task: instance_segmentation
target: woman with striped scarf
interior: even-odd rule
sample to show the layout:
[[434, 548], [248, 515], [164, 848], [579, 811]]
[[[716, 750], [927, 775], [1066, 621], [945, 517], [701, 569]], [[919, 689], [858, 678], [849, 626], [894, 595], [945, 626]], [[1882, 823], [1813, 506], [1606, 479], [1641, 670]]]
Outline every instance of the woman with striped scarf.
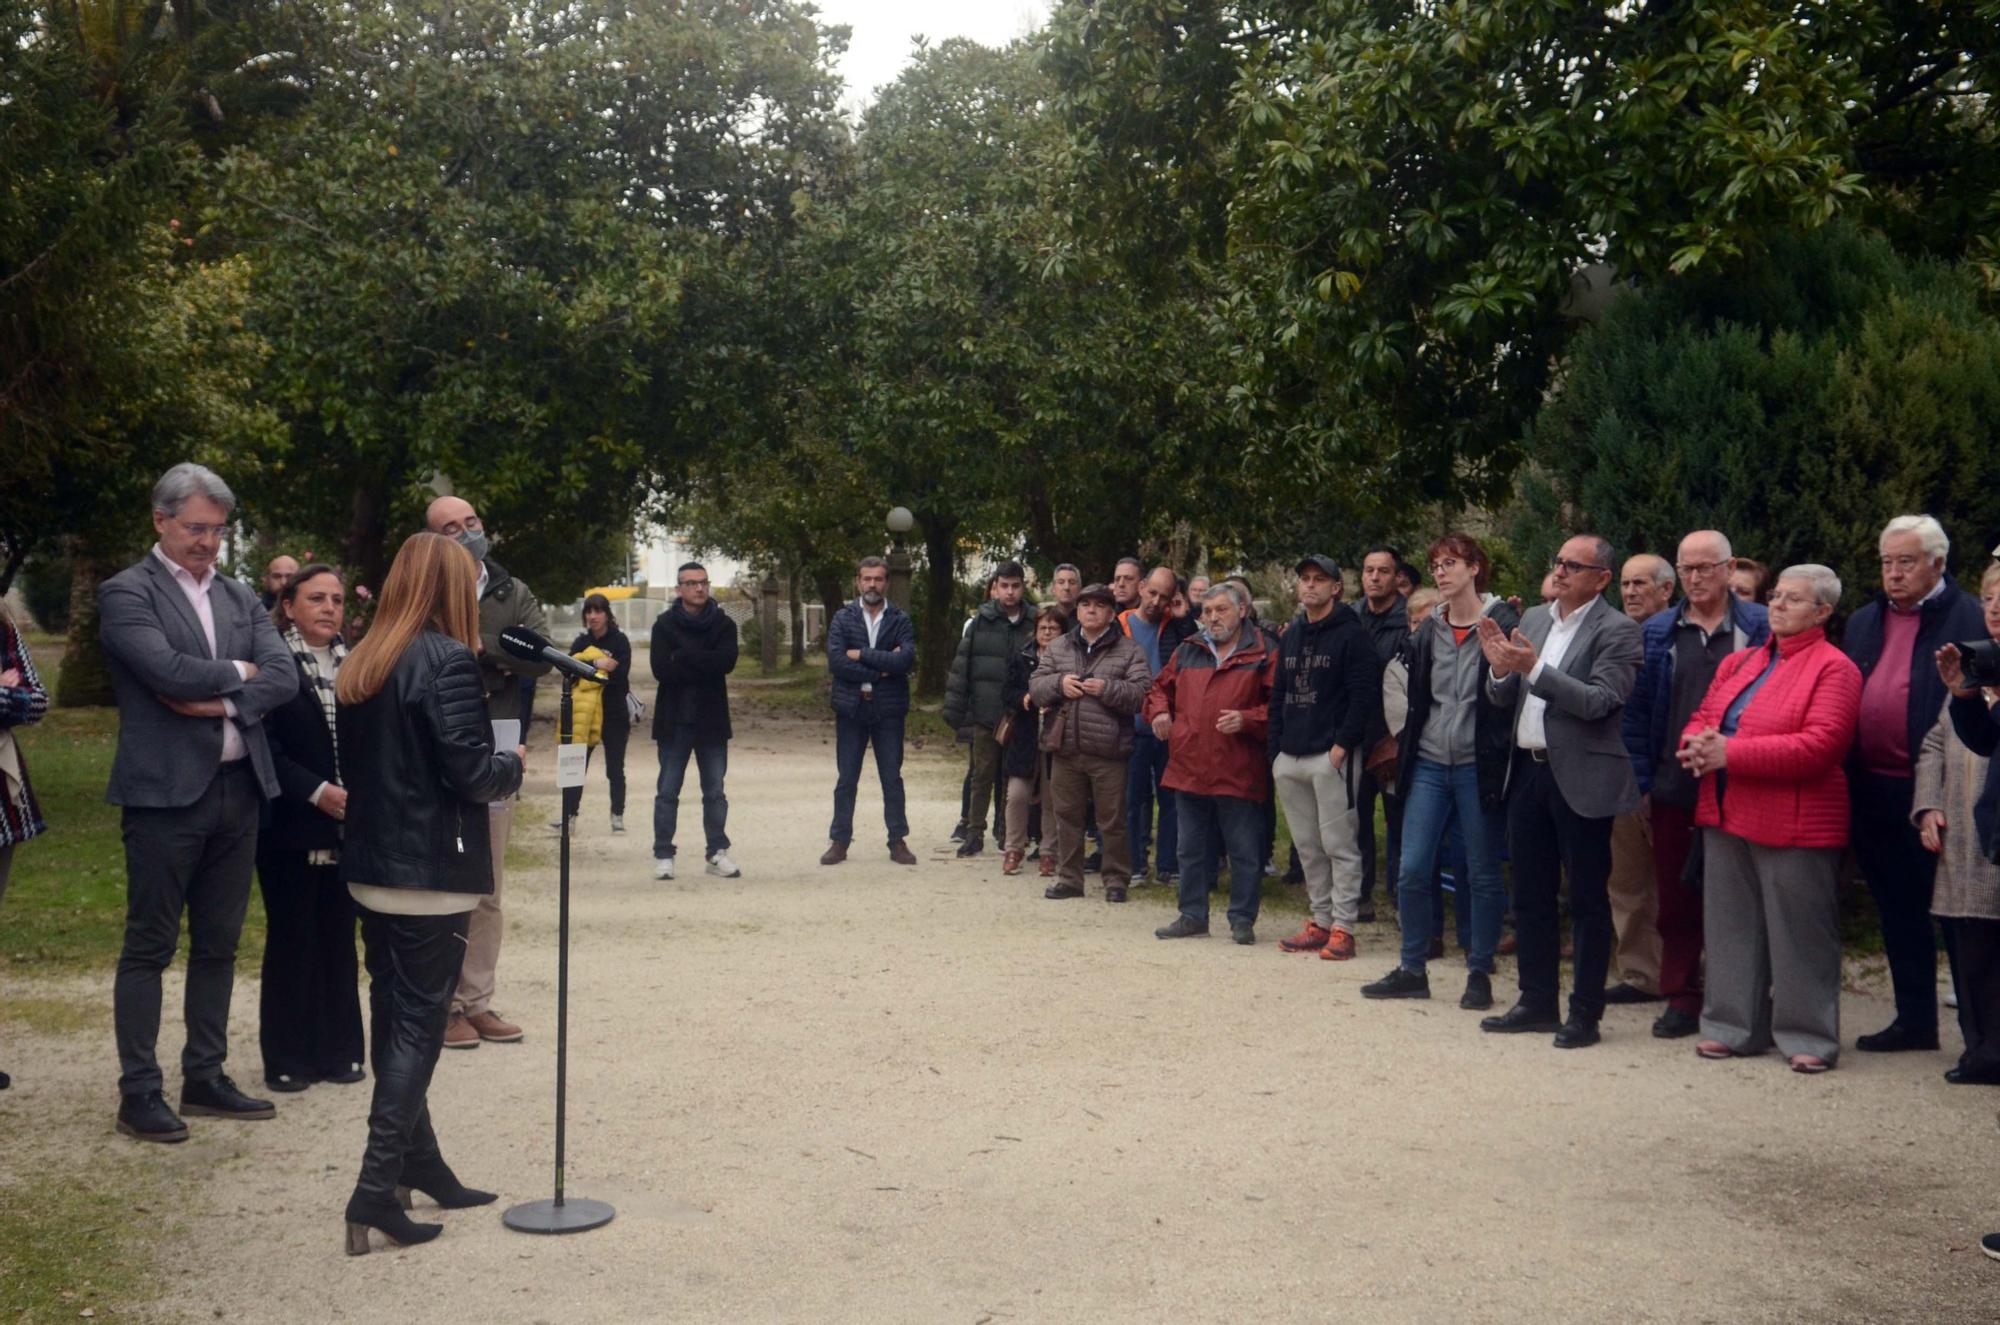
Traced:
[[342, 637], [345, 595], [341, 576], [330, 565], [314, 564], [300, 569], [281, 590], [271, 612], [300, 673], [295, 697], [264, 720], [281, 792], [258, 842], [258, 874], [268, 920], [260, 1008], [260, 1039], [267, 1086], [276, 1092], [302, 1091], [315, 1082], [352, 1083], [363, 1080], [365, 1056], [357, 977], [355, 905], [337, 873], [347, 793], [341, 782], [335, 720], [334, 677], [347, 652]]

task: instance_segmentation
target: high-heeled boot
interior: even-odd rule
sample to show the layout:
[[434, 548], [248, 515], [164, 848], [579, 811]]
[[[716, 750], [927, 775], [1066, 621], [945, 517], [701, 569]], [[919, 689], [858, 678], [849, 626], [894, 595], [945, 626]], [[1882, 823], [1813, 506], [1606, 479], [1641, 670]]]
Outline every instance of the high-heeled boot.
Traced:
[[421, 1192], [446, 1209], [462, 1209], [488, 1204], [497, 1200], [497, 1193], [467, 1187], [457, 1177], [442, 1157], [426, 1105], [418, 1116], [404, 1161], [396, 1196], [404, 1211], [412, 1208], [411, 1191]]
[[350, 1256], [369, 1252], [368, 1229], [373, 1228], [397, 1244], [407, 1246], [430, 1241], [442, 1233], [442, 1224], [412, 1222], [398, 1198], [406, 1154], [417, 1118], [423, 1110], [423, 1081], [399, 1070], [393, 1050], [379, 1057], [369, 1123], [368, 1141], [356, 1187], [346, 1207], [346, 1250]]

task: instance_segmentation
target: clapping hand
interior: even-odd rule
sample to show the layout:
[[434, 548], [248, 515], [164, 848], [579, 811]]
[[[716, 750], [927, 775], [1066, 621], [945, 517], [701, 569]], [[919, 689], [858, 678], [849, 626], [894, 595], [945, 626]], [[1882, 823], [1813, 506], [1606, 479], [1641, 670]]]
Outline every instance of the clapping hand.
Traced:
[[1538, 653], [1533, 645], [1517, 627], [1509, 638], [1491, 617], [1481, 616], [1476, 624], [1482, 651], [1496, 675], [1514, 672], [1525, 675], [1533, 670], [1538, 661]]

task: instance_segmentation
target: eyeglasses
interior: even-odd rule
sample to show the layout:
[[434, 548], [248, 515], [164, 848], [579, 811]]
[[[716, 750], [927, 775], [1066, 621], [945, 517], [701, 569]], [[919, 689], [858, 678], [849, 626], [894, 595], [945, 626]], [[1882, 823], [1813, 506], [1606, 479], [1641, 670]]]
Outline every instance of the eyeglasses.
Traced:
[[698, 580], [684, 580], [680, 581], [680, 587], [684, 588], [695, 587], [707, 588], [710, 582], [706, 579]]
[[1692, 563], [1676, 563], [1675, 569], [1684, 578], [1709, 575], [1728, 568], [1730, 564], [1724, 560]]
[[1434, 575], [1440, 571], [1454, 569], [1463, 564], [1456, 557], [1443, 557], [1431, 562], [1429, 568]]
[[1552, 559], [1550, 567], [1553, 572], [1564, 575], [1581, 574], [1587, 572], [1608, 572], [1609, 568], [1605, 566], [1576, 562], [1559, 556]]
[[224, 524], [190, 523], [184, 522], [174, 516], [174, 522], [191, 537], [197, 539], [204, 539], [212, 537], [219, 537], [227, 531], [228, 526]]

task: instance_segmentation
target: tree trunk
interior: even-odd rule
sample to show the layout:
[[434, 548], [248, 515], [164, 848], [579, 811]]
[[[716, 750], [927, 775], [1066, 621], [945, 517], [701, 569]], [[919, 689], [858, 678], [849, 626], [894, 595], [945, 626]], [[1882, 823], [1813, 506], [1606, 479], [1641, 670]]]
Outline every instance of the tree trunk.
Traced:
[[803, 666], [805, 658], [804, 604], [802, 599], [803, 577], [802, 570], [795, 566], [787, 577], [789, 595], [790, 662], [793, 667]]
[[372, 594], [379, 596], [390, 558], [387, 546], [388, 486], [386, 482], [365, 480], [355, 487], [351, 499], [348, 526], [342, 540], [342, 551], [347, 567], [355, 577], [348, 591], [352, 598], [354, 585], [366, 586]]
[[956, 523], [919, 516], [925, 539], [926, 558], [925, 575], [926, 593], [922, 620], [916, 623], [919, 646], [919, 695], [933, 698], [943, 695], [956, 646], [954, 601], [956, 582]]
[[108, 554], [79, 537], [73, 540], [70, 627], [54, 699], [58, 707], [111, 706], [115, 701], [109, 670], [99, 636], [98, 585], [119, 569], [114, 555]]
[[4, 568], [0, 570], [0, 598], [4, 598], [10, 590], [18, 573], [24, 564], [27, 556], [27, 545], [25, 541], [18, 544], [7, 544], [10, 549]]
[[831, 618], [847, 601], [847, 585], [840, 575], [821, 570], [815, 572], [813, 577], [815, 590], [823, 606], [824, 616], [823, 630], [830, 629]]

